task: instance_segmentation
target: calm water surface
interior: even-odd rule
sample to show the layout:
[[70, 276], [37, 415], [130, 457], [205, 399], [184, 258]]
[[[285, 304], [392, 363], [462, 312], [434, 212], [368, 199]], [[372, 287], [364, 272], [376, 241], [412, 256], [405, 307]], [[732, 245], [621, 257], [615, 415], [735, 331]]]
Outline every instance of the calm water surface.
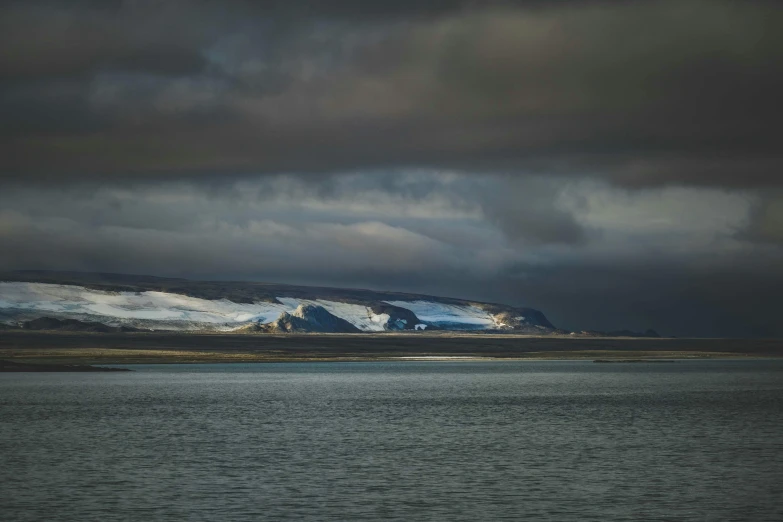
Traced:
[[669, 364], [596, 364], [589, 362], [437, 362], [134, 366], [134, 374], [0, 374], [0, 520], [504, 520], [783, 520], [783, 360], [750, 361], [680, 361]]

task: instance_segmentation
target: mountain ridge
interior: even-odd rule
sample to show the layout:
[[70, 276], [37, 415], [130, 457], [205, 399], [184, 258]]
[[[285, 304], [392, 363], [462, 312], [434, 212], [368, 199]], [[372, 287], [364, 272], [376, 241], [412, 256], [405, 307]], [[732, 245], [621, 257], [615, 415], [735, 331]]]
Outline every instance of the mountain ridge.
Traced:
[[371, 332], [413, 330], [507, 331], [527, 333], [559, 333], [541, 311], [532, 308], [413, 293], [252, 282], [191, 280], [151, 276], [103, 273], [31, 271], [0, 272], [0, 321], [9, 324], [51, 324], [58, 329], [65, 329], [61, 321], [67, 320], [70, 328], [79, 328], [73, 320], [87, 324], [98, 322], [114, 328], [123, 327], [147, 330], [212, 330], [229, 331], [256, 324], [255, 331], [340, 332]]
[[[237, 303], [251, 303], [250, 299], [271, 298], [270, 302], [274, 301], [274, 295], [297, 293], [307, 294], [318, 291], [319, 295], [340, 295], [350, 299], [352, 295], [363, 297], [371, 295], [384, 296], [381, 301], [390, 298], [400, 298], [435, 299], [440, 302], [453, 303], [463, 303], [467, 302], [526, 310], [536, 310], [529, 307], [519, 307], [500, 303], [428, 294], [359, 288], [351, 288], [233, 280], [203, 280], [120, 273], [34, 270], [18, 270], [16, 271], [0, 271], [0, 281], [11, 282], [32, 282], [83, 286], [100, 290], [117, 291], [167, 291], [195, 297], [211, 299], [226, 298]], [[221, 293], [225, 294], [218, 297], [214, 296]]]
[[0, 328], [46, 329], [61, 331], [147, 331], [151, 330], [208, 331], [231, 331], [247, 333], [337, 333], [429, 330], [464, 331], [545, 335], [567, 334], [585, 337], [659, 337], [656, 331], [634, 332], [628, 330], [571, 332], [555, 327], [539, 309], [414, 293], [257, 282], [193, 280], [143, 275], [62, 271], [24, 270], [0, 273]]

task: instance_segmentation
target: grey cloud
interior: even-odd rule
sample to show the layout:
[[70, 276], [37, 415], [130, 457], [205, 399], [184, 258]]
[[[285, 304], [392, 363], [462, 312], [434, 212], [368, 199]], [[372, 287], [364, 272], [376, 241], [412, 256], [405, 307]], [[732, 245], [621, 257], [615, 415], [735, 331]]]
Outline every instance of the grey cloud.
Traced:
[[201, 48], [207, 41], [208, 29], [198, 18], [187, 20], [185, 24], [176, 16], [182, 13], [159, 2], [125, 2], [112, 9], [109, 3], [100, 7], [86, 5], [82, 3], [14, 2], [1, 6], [0, 43], [5, 51], [0, 56], [0, 79], [19, 80], [62, 76], [71, 77], [89, 74], [105, 69], [134, 70], [179, 74], [200, 71], [206, 63], [201, 54]]
[[98, 220], [94, 209], [81, 216], [66, 211], [64, 216], [35, 217], [20, 212], [4, 211], [0, 216], [0, 239], [4, 253], [0, 258], [3, 269], [33, 266], [46, 269], [59, 266], [80, 270], [112, 270], [124, 272], [149, 272], [203, 277], [229, 273], [233, 276], [283, 281], [309, 281], [330, 273], [334, 280], [347, 279], [361, 273], [366, 278], [400, 277], [407, 272], [434, 271], [438, 265], [458, 269], [463, 262], [448, 245], [406, 229], [371, 220], [345, 224], [325, 222], [287, 223], [270, 219], [232, 221], [215, 212], [192, 224], [180, 222], [176, 213], [168, 219], [164, 208], [159, 208], [154, 226], [136, 214], [147, 210], [143, 207], [106, 219], [107, 208], [103, 208]]
[[540, 176], [495, 176], [479, 178], [459, 174], [427, 171], [392, 171], [324, 177], [304, 176], [287, 176], [267, 179], [258, 192], [259, 198], [268, 201], [283, 198], [313, 197], [330, 202], [336, 207], [350, 206], [352, 201], [366, 201], [368, 211], [379, 211], [388, 206], [393, 214], [383, 217], [388, 220], [405, 214], [407, 204], [412, 203], [439, 207], [441, 211], [446, 210], [451, 218], [456, 214], [481, 216], [512, 241], [534, 245], [579, 243], [586, 240], [587, 233], [568, 209], [557, 206], [563, 186]]
[[[176, 3], [167, 12], [183, 15], [171, 32], [147, 6], [127, 21], [117, 22], [114, 10], [94, 16], [100, 29], [119, 24], [122, 45], [94, 45], [102, 39], [62, 36], [65, 58], [51, 57], [54, 75], [88, 74], [81, 93], [57, 102], [67, 126], [39, 114], [37, 126], [15, 117], [0, 144], [0, 171], [6, 179], [24, 173], [26, 180], [215, 177], [291, 172], [317, 173], [398, 167], [448, 168], [471, 172], [516, 172], [601, 177], [629, 187], [679, 183], [730, 186], [772, 186], [781, 184], [778, 120], [781, 114], [783, 11], [772, 2], [687, 1], [445, 3], [423, 12], [407, 3], [372, 3], [365, 14], [351, 2], [295, 3], [291, 8], [230, 3], [225, 16], [213, 16], [215, 3]], [[154, 61], [164, 69], [123, 62], [139, 50], [181, 48], [208, 61], [184, 71], [164, 70], [166, 64], [185, 65], [188, 60], [168, 59], [163, 51]], [[26, 76], [14, 63], [39, 63], [46, 70], [50, 51], [18, 38], [4, 69], [17, 80]], [[106, 63], [116, 64], [113, 104], [94, 104], [95, 92], [107, 87]], [[22, 107], [35, 119], [36, 97], [28, 97]], [[149, 20], [159, 21], [151, 29], [139, 30]]]
[[772, 244], [783, 245], [783, 191], [778, 190], [765, 192], [759, 199], [754, 207], [747, 227], [740, 231], [739, 237], [747, 240], [759, 242], [763, 244]]
[[504, 177], [499, 184], [490, 186], [488, 191], [486, 186], [473, 187], [473, 195], [479, 202], [485, 216], [501, 230], [509, 239], [534, 244], [562, 243], [566, 244], [579, 243], [586, 240], [587, 233], [577, 221], [572, 213], [565, 209], [559, 208], [557, 203], [562, 187], [545, 179], [526, 177]]

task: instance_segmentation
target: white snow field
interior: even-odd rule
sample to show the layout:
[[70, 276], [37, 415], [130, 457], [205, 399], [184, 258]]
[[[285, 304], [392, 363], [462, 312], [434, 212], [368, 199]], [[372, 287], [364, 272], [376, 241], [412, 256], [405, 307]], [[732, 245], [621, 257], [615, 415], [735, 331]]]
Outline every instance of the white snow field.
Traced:
[[[277, 297], [278, 303], [259, 302], [251, 304], [233, 302], [225, 299], [211, 300], [158, 291], [132, 292], [112, 292], [89, 289], [81, 286], [20, 282], [0, 282], [0, 316], [28, 319], [45, 316], [96, 321], [112, 324], [136, 325], [152, 329], [195, 330], [206, 328], [225, 330], [232, 330], [253, 322], [270, 323], [277, 319], [282, 312], [292, 312], [301, 304], [320, 305], [334, 315], [348, 321], [362, 331], [379, 332], [391, 329], [389, 314], [374, 314], [368, 306], [325, 300], [311, 300], [282, 297]], [[470, 325], [481, 328], [491, 327], [495, 324], [487, 313], [475, 307], [462, 307], [422, 301], [390, 303], [415, 311], [424, 310], [425, 317], [419, 316], [423, 322], [436, 321]], [[426, 324], [416, 324], [416, 329], [426, 329]]]
[[410, 310], [422, 321], [440, 326], [449, 326], [460, 329], [493, 329], [504, 326], [500, 323], [488, 312], [476, 306], [470, 305], [456, 305], [427, 301], [384, 301], [389, 304]]
[[0, 311], [14, 310], [24, 312], [74, 318], [93, 316], [93, 320], [100, 318], [112, 319], [120, 323], [131, 323], [135, 321], [171, 322], [221, 324], [238, 326], [252, 321], [267, 323], [273, 321], [284, 311], [289, 311], [286, 305], [271, 303], [240, 304], [227, 300], [207, 300], [176, 294], [152, 291], [140, 292], [110, 292], [88, 289], [80, 286], [17, 282], [0, 282]]

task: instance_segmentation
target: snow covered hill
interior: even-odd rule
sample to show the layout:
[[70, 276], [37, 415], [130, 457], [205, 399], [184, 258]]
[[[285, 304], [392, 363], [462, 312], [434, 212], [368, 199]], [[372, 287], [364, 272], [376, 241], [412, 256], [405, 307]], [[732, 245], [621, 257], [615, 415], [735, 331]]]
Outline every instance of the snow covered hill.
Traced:
[[[109, 283], [83, 285], [30, 281], [0, 281], [0, 323], [13, 326], [48, 324], [34, 321], [43, 318], [76, 320], [91, 324], [100, 323], [108, 326], [157, 330], [198, 331], [202, 330], [225, 331], [241, 330], [253, 326], [257, 331], [370, 332], [435, 329], [442, 330], [528, 331], [545, 333], [554, 329], [539, 311], [433, 297], [363, 291], [325, 289], [279, 285], [271, 286], [280, 293], [272, 297], [262, 294], [257, 298], [243, 296], [241, 303], [227, 298], [209, 299], [186, 294], [188, 285], [179, 280], [178, 292], [149, 289], [150, 284], [135, 284], [135, 290], [122, 290]], [[236, 283], [231, 283], [224, 293], [229, 296], [236, 295]], [[204, 293], [195, 281], [195, 294]], [[209, 290], [213, 294], [220, 294], [219, 290]]]

